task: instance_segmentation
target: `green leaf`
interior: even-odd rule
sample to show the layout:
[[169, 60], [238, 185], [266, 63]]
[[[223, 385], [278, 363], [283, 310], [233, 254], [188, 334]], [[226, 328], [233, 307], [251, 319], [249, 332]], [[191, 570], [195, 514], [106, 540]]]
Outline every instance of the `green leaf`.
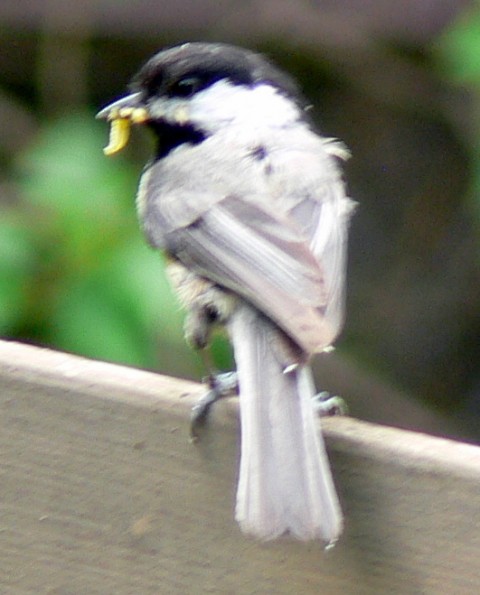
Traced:
[[464, 13], [436, 42], [436, 50], [440, 60], [440, 65], [444, 73], [456, 82], [480, 84], [480, 10], [476, 6]]
[[27, 305], [27, 287], [35, 261], [35, 250], [30, 233], [24, 226], [14, 221], [3, 212], [0, 222], [0, 333], [7, 333], [24, 318]]
[[76, 267], [90, 267], [96, 260], [98, 252], [109, 249], [137, 229], [134, 205], [138, 174], [130, 164], [121, 158], [108, 159], [103, 156], [101, 149], [105, 141], [105, 127], [96, 122], [91, 114], [73, 114], [51, 122], [41, 131], [36, 140], [19, 158], [18, 167], [20, 174], [19, 186], [30, 205], [36, 209], [31, 213], [36, 219], [38, 237], [46, 243], [54, 237], [60, 242], [58, 249], [69, 263]]

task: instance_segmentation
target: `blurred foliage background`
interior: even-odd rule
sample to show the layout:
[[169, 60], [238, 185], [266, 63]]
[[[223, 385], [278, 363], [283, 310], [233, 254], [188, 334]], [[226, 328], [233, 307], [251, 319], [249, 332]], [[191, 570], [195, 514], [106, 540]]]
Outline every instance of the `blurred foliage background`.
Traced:
[[[123, 92], [130, 77], [152, 53], [164, 46], [189, 40], [229, 41], [264, 52], [297, 77], [312, 103], [320, 131], [343, 139], [354, 154], [346, 170], [351, 195], [360, 203], [351, 230], [347, 323], [334, 355], [319, 358], [316, 370], [319, 386], [346, 397], [353, 414], [365, 419], [467, 439], [480, 439], [480, 285], [479, 281], [480, 165], [480, 4], [457, 0], [375, 0], [363, 3], [350, 0], [218, 2], [193, 0], [117, 2], [106, 0], [1, 0], [0, 15], [0, 336], [196, 379], [205, 373], [197, 357], [184, 346], [181, 312], [165, 281], [161, 256], [146, 247], [136, 221], [134, 198], [141, 169], [149, 155], [151, 138], [138, 131], [123, 154], [110, 160], [101, 154], [109, 131], [93, 117], [98, 109]], [[218, 367], [229, 367], [230, 353], [223, 339], [214, 347]]]

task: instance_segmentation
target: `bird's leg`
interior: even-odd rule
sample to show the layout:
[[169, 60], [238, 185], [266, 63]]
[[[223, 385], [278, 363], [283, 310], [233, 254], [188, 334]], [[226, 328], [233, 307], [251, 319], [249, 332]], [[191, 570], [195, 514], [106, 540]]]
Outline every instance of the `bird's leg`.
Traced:
[[191, 412], [190, 435], [193, 440], [198, 440], [200, 428], [204, 426], [208, 418], [209, 413], [214, 403], [223, 398], [238, 395], [238, 381], [236, 372], [218, 373], [212, 373], [204, 379], [209, 389], [198, 401], [193, 407]]
[[199, 351], [209, 375], [202, 380], [208, 387], [207, 391], [194, 406], [191, 413], [190, 435], [193, 441], [199, 438], [199, 429], [205, 425], [210, 411], [214, 403], [222, 398], [238, 395], [238, 382], [236, 372], [216, 373], [209, 347], [211, 333], [215, 325], [223, 322], [222, 317], [213, 303], [204, 303], [190, 308], [185, 321], [185, 335], [188, 342]]
[[344, 399], [336, 395], [332, 395], [326, 391], [321, 391], [314, 396], [312, 400], [314, 409], [316, 413], [319, 417], [325, 417], [341, 415], [348, 415], [348, 407]]

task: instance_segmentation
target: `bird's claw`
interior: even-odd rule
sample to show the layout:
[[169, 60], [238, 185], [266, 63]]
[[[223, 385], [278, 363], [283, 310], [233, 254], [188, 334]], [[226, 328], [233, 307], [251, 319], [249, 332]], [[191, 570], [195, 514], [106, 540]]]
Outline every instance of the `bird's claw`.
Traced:
[[336, 395], [332, 395], [326, 391], [322, 391], [314, 396], [312, 400], [315, 412], [321, 417], [341, 415], [348, 415], [348, 407], [344, 399]]
[[223, 398], [238, 395], [238, 380], [236, 371], [219, 374], [211, 374], [203, 380], [207, 385], [209, 390], [204, 394], [192, 408], [191, 414], [190, 435], [192, 441], [196, 441], [199, 437], [199, 429], [204, 426], [208, 418], [210, 410], [214, 403]]

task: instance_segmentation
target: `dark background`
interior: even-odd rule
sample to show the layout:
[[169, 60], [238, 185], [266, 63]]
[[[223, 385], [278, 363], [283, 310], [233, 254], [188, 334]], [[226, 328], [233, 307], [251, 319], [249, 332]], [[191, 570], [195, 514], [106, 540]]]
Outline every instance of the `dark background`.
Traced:
[[[345, 168], [351, 196], [360, 203], [350, 233], [347, 322], [334, 354], [318, 358], [318, 386], [343, 395], [355, 417], [477, 441], [480, 437], [480, 285], [479, 281], [480, 149], [479, 135], [480, 15], [477, 3], [457, 0], [412, 0], [222, 1], [194, 1], [35, 0], [1, 0], [0, 15], [0, 336], [198, 379], [205, 373], [197, 357], [183, 345], [182, 314], [163, 277], [160, 257], [145, 246], [135, 219], [134, 198], [137, 181], [151, 146], [148, 134], [136, 131], [126, 151], [109, 160], [101, 153], [107, 139], [107, 126], [94, 120], [95, 111], [124, 92], [128, 80], [148, 57], [163, 46], [190, 40], [227, 41], [262, 51], [297, 78], [312, 103], [318, 127], [326, 135], [342, 138], [354, 154]], [[214, 345], [218, 366], [228, 367], [230, 354], [222, 337]]]

